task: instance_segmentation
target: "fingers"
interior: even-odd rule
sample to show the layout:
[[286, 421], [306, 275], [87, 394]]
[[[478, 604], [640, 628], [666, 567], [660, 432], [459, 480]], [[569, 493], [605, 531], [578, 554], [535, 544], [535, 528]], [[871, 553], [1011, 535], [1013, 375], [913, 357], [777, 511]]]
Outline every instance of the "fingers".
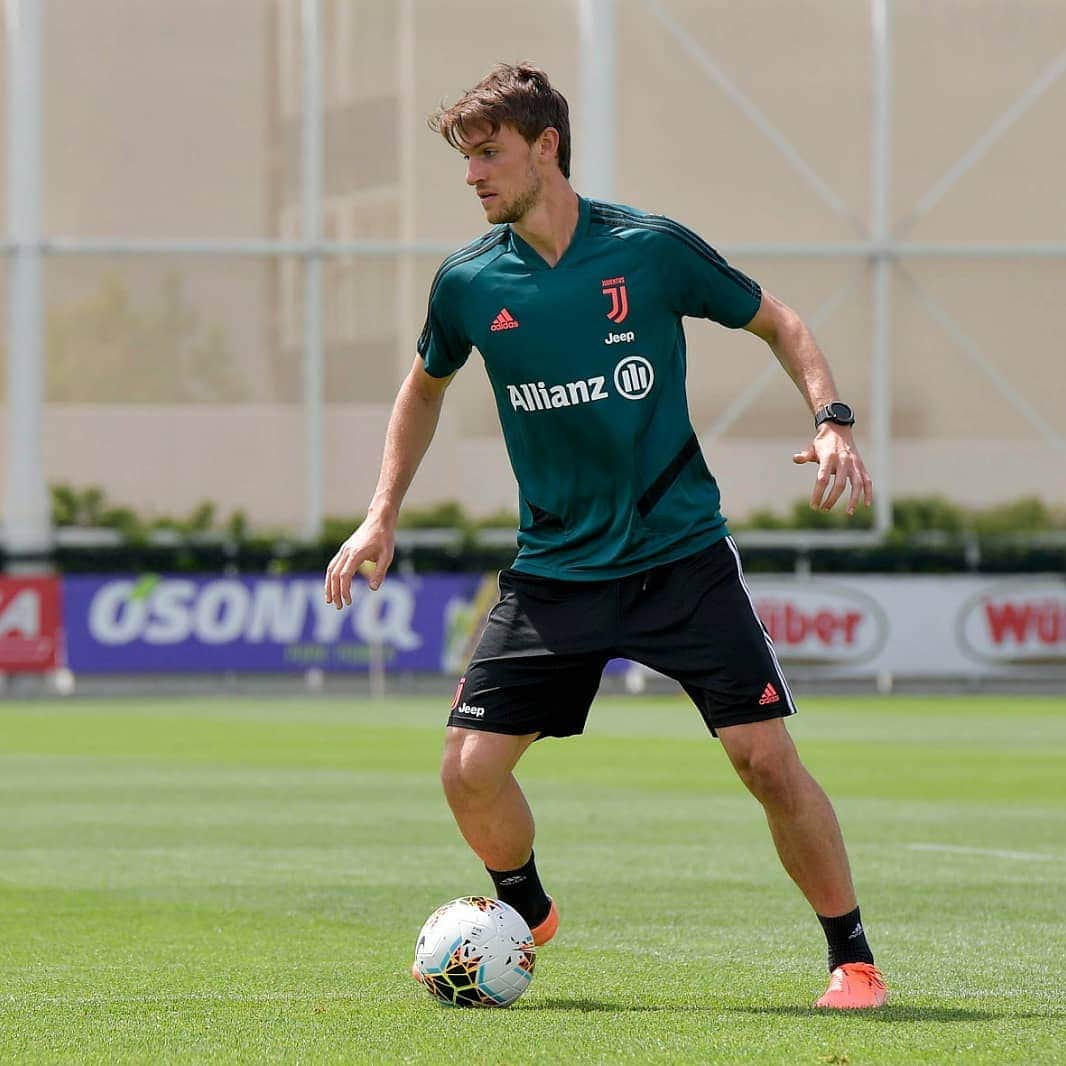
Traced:
[[811, 509], [830, 511], [844, 494], [850, 482], [851, 490], [847, 506], [847, 515], [854, 515], [858, 504], [864, 501], [867, 507], [872, 506], [873, 494], [871, 478], [861, 463], [853, 460], [846, 460], [835, 466], [830, 458], [820, 465], [819, 472], [811, 498]]
[[359, 573], [368, 580], [369, 589], [376, 591], [384, 580], [392, 560], [392, 552], [380, 551], [378, 559], [368, 559], [359, 566]]
[[834, 471], [828, 461], [823, 461], [820, 465], [811, 496], [810, 503], [811, 508], [816, 510], [823, 509], [828, 509], [823, 502], [834, 475]]
[[334, 605], [338, 611], [352, 603], [351, 587], [354, 576], [358, 573], [367, 578], [370, 590], [377, 590], [384, 580], [393, 557], [393, 551], [367, 544], [358, 548], [343, 546], [333, 558], [327, 568], [324, 585], [325, 603]]
[[332, 560], [327, 570], [325, 585], [325, 601], [331, 603], [339, 610], [351, 603], [351, 584], [353, 576], [366, 560], [368, 554], [365, 548], [357, 549], [343, 547]]
[[847, 507], [847, 514], [852, 517], [855, 512], [857, 504], [864, 492], [864, 486], [861, 478], [853, 477], [851, 480], [851, 492]]
[[810, 462], [818, 462], [819, 468], [810, 499], [810, 507], [815, 510], [830, 511], [846, 492], [850, 483], [851, 489], [846, 510], [852, 516], [861, 501], [868, 507], [872, 506], [873, 498], [872, 481], [857, 450], [851, 445], [844, 446], [827, 438], [823, 441], [820, 455], [817, 448], [819, 437], [809, 447], [793, 455], [793, 462], [798, 465]]
[[846, 489], [849, 478], [853, 474], [847, 464], [833, 472], [833, 482], [828, 494], [822, 505], [825, 511], [831, 510], [838, 501]]
[[861, 463], [857, 463], [850, 479], [852, 487], [851, 495], [848, 503], [847, 514], [854, 515], [857, 505], [861, 501], [865, 501], [865, 507], [871, 507], [873, 500], [872, 482], [868, 473]]
[[333, 602], [333, 577], [335, 569], [338, 565], [341, 553], [339, 551], [331, 560], [327, 568], [324, 581], [324, 590], [325, 602], [328, 604]]
[[351, 581], [356, 571], [366, 560], [366, 549], [359, 550], [343, 546], [334, 557], [327, 568], [324, 591], [326, 603], [332, 603], [338, 611], [346, 604], [351, 605]]
[[369, 586], [371, 590], [377, 590], [384, 580], [392, 560], [392, 553], [388, 554], [377, 560], [375, 564], [369, 580]]

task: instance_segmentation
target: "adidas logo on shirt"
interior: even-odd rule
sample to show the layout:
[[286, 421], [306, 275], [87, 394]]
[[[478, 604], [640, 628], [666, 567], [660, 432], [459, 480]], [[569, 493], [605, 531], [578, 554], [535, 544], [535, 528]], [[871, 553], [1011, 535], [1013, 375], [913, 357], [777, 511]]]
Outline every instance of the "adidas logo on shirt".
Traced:
[[519, 327], [519, 323], [506, 308], [502, 308], [490, 326], [490, 331], [497, 332], [510, 329], [514, 329]]

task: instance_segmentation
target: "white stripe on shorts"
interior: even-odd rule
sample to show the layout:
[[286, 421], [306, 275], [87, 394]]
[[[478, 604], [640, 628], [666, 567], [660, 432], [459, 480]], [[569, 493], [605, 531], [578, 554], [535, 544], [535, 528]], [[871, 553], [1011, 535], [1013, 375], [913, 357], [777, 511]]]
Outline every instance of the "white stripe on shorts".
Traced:
[[744, 578], [739, 552], [732, 537], [728, 536], [725, 540], [733, 555], [736, 562], [738, 577], [747, 597], [757, 623], [763, 635], [779, 677], [782, 683], [787, 704], [789, 708], [789, 714], [795, 714], [797, 710], [786, 678], [779, 661], [772, 641], [766, 629], [758, 615], [752, 596]]

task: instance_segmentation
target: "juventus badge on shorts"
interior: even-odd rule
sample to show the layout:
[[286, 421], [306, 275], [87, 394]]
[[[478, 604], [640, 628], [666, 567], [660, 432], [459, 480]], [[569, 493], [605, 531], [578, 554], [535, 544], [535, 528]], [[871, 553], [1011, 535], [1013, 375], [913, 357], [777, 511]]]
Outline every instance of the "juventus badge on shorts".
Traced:
[[456, 688], [451, 709], [453, 712], [459, 706], [463, 688], [466, 679], [465, 674], [459, 681]]

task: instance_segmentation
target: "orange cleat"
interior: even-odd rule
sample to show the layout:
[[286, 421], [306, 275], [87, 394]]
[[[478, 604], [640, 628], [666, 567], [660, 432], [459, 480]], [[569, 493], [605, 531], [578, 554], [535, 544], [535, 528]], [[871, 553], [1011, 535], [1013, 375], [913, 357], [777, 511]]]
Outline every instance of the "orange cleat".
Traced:
[[866, 963], [845, 963], [832, 971], [828, 989], [814, 1004], [815, 1008], [834, 1009], [866, 1009], [882, 1007], [886, 1002], [887, 990], [881, 973], [875, 966]]
[[537, 926], [531, 929], [535, 946], [540, 946], [548, 942], [555, 936], [559, 926], [559, 915], [555, 902], [551, 898], [549, 914]]

